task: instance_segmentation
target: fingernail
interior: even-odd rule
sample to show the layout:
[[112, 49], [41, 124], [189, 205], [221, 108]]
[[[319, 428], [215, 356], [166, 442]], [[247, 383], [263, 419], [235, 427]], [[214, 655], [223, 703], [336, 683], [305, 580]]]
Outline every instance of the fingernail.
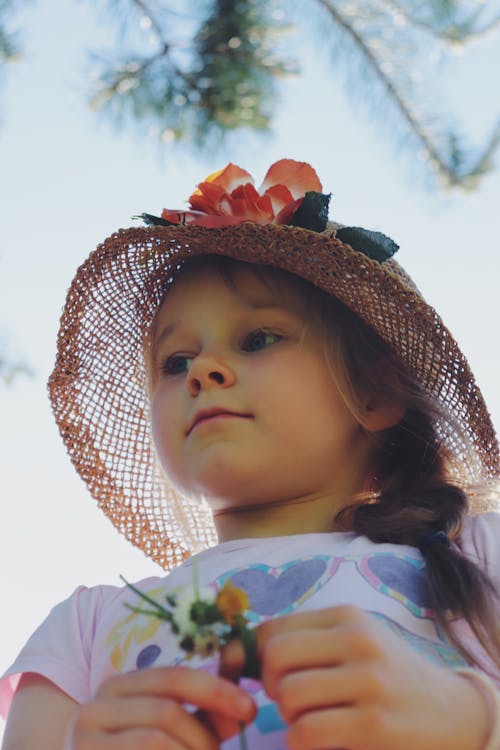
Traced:
[[253, 701], [249, 695], [240, 693], [237, 698], [236, 703], [239, 714], [243, 717], [248, 717], [249, 713], [253, 710]]

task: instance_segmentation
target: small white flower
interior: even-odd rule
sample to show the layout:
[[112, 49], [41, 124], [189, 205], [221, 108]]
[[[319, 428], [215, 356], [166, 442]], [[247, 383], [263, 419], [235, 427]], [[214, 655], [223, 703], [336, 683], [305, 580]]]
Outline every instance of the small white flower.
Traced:
[[174, 591], [176, 602], [175, 607], [172, 612], [173, 618], [180, 631], [181, 640], [183, 635], [195, 635], [198, 626], [191, 620], [191, 609], [193, 604], [197, 601], [203, 601], [208, 604], [215, 602], [215, 594], [213, 590], [208, 587], [200, 587], [198, 591], [197, 597], [195, 589], [192, 585], [186, 585]]

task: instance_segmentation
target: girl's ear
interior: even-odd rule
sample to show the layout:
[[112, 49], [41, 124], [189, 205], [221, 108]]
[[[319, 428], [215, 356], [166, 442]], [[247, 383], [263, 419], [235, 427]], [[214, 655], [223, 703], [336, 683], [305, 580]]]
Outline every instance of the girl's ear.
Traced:
[[363, 421], [363, 427], [370, 432], [379, 432], [390, 428], [396, 425], [404, 418], [406, 411], [406, 407], [403, 403], [373, 398], [368, 401], [365, 407], [365, 413]]

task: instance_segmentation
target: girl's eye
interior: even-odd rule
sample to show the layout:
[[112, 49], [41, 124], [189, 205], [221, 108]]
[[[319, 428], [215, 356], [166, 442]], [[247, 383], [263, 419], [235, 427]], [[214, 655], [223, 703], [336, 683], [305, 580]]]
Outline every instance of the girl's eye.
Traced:
[[[280, 334], [260, 329], [257, 329], [246, 336], [243, 342], [242, 349], [249, 352], [259, 351], [283, 338]], [[188, 370], [193, 357], [192, 355], [172, 354], [165, 359], [161, 366], [161, 371], [164, 375], [171, 376], [185, 374]]]
[[245, 338], [243, 345], [243, 350], [252, 352], [261, 350], [283, 337], [278, 334], [260, 329], [253, 331]]
[[166, 375], [176, 375], [184, 373], [188, 370], [190, 361], [189, 357], [185, 355], [171, 355], [164, 361], [161, 367], [162, 373]]

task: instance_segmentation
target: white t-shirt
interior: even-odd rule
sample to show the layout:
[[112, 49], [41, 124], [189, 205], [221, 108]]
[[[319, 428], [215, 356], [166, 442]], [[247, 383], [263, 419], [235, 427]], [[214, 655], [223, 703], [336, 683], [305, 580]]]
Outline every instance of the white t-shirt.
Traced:
[[[424, 561], [419, 551], [409, 546], [373, 543], [365, 537], [348, 532], [311, 534], [228, 541], [197, 555], [199, 584], [219, 590], [228, 578], [247, 592], [251, 603], [250, 622], [257, 624], [267, 619], [294, 612], [348, 604], [357, 606], [370, 613], [419, 652], [440, 665], [452, 668], [464, 666], [464, 660], [442, 633], [429, 606], [425, 585]], [[91, 588], [79, 587], [68, 599], [57, 605], [31, 637], [0, 683], [0, 698], [3, 687], [4, 708], [8, 708], [11, 690], [22, 672], [36, 672], [46, 677], [78, 702], [88, 701], [106, 678], [116, 674], [152, 666], [164, 666], [186, 662], [186, 654], [180, 650], [168, 624], [150, 616], [132, 613], [124, 605], [139, 603], [135, 594], [126, 587], [99, 586]], [[469, 518], [460, 542], [463, 552], [480, 565], [500, 587], [500, 514], [491, 513]], [[243, 678], [241, 684], [255, 699], [259, 708], [256, 720], [246, 731], [248, 748], [258, 750], [285, 750], [284, 724], [274, 703], [268, 699], [259, 681]], [[192, 558], [164, 577], [152, 577], [134, 584], [156, 598], [180, 586], [192, 583]], [[499, 670], [485, 658], [480, 646], [463, 623], [457, 623], [456, 631], [472, 652], [482, 659], [485, 670], [500, 683]], [[196, 657], [187, 662], [191, 666], [216, 672], [217, 657], [203, 660]], [[234, 737], [223, 745], [224, 750], [240, 750], [239, 737]]]

